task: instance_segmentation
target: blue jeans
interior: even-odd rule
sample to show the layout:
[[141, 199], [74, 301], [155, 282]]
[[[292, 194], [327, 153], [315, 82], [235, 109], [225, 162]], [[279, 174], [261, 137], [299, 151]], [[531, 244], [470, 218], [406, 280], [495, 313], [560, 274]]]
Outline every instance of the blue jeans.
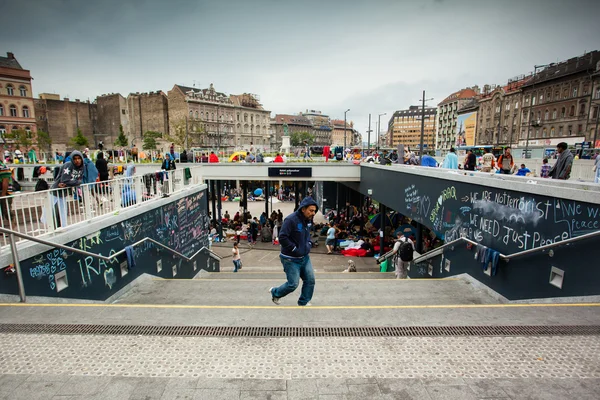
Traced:
[[303, 280], [301, 295], [298, 301], [298, 305], [303, 306], [307, 304], [312, 298], [314, 290], [315, 282], [314, 272], [309, 255], [307, 255], [300, 259], [292, 259], [284, 257], [280, 255], [280, 259], [287, 277], [287, 282], [280, 286], [272, 290], [272, 296], [279, 298], [283, 297], [294, 291], [298, 287], [300, 278]]
[[234, 271], [232, 272], [237, 272], [240, 267], [240, 264], [241, 260], [233, 260], [234, 267]]

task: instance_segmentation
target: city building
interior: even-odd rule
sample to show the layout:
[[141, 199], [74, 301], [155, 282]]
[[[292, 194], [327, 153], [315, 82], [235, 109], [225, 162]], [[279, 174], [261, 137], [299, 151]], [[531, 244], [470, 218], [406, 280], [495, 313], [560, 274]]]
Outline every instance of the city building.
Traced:
[[52, 142], [51, 149], [39, 149], [42, 151], [68, 151], [72, 149], [71, 139], [77, 135], [77, 131], [81, 130], [83, 136], [87, 138], [90, 146], [97, 147], [97, 104], [93, 104], [88, 101], [82, 103], [78, 98], [71, 102], [68, 97], [61, 100], [58, 94], [45, 94], [40, 94], [40, 98], [34, 100], [37, 129], [48, 133]]
[[[387, 145], [394, 148], [401, 144], [407, 146], [411, 149], [418, 149], [420, 145], [421, 132], [421, 128], [423, 117], [423, 111], [421, 106], [410, 106], [408, 109], [395, 111], [388, 123], [387, 141]], [[424, 110], [424, 150], [433, 150], [435, 146], [435, 120], [437, 111], [436, 108], [430, 108], [426, 107]]]
[[128, 140], [128, 148], [131, 143], [132, 138], [129, 123], [129, 113], [126, 99], [119, 93], [100, 95], [96, 98], [97, 112], [97, 121], [96, 144], [102, 140], [106, 149], [111, 149], [120, 133], [120, 126], [122, 126], [123, 131]]
[[438, 104], [437, 110], [436, 143], [435, 147], [437, 152], [444, 156], [456, 143], [458, 111], [462, 106], [476, 98], [479, 93], [479, 88], [475, 86], [472, 88], [465, 88], [453, 93]]
[[480, 145], [492, 145], [500, 147], [517, 145], [520, 128], [522, 103], [522, 87], [531, 79], [531, 75], [527, 76], [520, 76], [510, 79], [505, 86], [493, 86], [485, 85], [482, 93], [478, 100], [479, 106], [479, 111], [475, 144]]
[[307, 118], [311, 121], [312, 125], [312, 129], [311, 134], [315, 137], [313, 145], [320, 146], [327, 146], [331, 145], [332, 141], [331, 136], [333, 128], [330, 120], [329, 116], [324, 114], [320, 111], [314, 110], [306, 110], [306, 112], [300, 114]]
[[[37, 131], [35, 115], [35, 109], [31, 82], [32, 78], [29, 70], [24, 69], [19, 63], [12, 52], [8, 52], [6, 57], [0, 57], [0, 145], [2, 149], [11, 151], [16, 149], [19, 145], [14, 139], [9, 137], [11, 132], [19, 130], [24, 130], [35, 145], [35, 132]], [[27, 149], [19, 149], [23, 151]]]
[[598, 80], [598, 73], [600, 69], [600, 51], [594, 51], [562, 62], [549, 64], [540, 71], [535, 72], [534, 76], [522, 86], [522, 107], [519, 141], [519, 147], [542, 146], [553, 147], [559, 142], [566, 142], [571, 145], [578, 143], [587, 142], [597, 139], [596, 130], [600, 92]]
[[274, 118], [271, 119], [270, 124], [273, 135], [272, 140], [272, 147], [276, 150], [280, 148], [282, 144], [282, 137], [284, 133], [284, 127], [287, 126], [289, 136], [295, 133], [306, 133], [311, 134], [313, 126], [310, 119], [302, 115], [276, 114]]
[[[168, 99], [166, 94], [162, 91], [154, 91], [156, 92], [138, 93], [130, 93], [126, 99], [129, 118], [130, 134], [128, 139], [130, 143], [142, 148], [144, 133], [149, 131], [161, 133], [164, 136], [169, 133], [168, 112]], [[163, 138], [157, 138], [158, 148], [166, 148], [170, 144]]]
[[245, 93], [240, 95], [229, 95], [235, 108], [234, 142], [237, 148], [249, 148], [251, 143], [261, 149], [266, 149], [270, 148], [271, 140], [269, 125], [270, 121], [270, 111], [265, 110], [259, 100], [258, 96], [254, 94]]
[[331, 146], [342, 146], [346, 145], [347, 147], [357, 145], [361, 143], [361, 137], [355, 129], [353, 121], [346, 121], [346, 124], [344, 124], [344, 120], [335, 119], [331, 121], [333, 128], [331, 139], [332, 141]]

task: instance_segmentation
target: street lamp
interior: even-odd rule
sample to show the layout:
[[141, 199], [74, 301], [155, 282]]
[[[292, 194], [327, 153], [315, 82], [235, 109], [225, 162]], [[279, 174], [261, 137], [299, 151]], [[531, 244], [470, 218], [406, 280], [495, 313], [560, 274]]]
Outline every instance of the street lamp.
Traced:
[[433, 100], [433, 98], [425, 99], [425, 90], [423, 90], [423, 95], [422, 100], [418, 100], [422, 102], [421, 128], [420, 140], [419, 155], [419, 163], [420, 165], [422, 159], [424, 148], [424, 138], [425, 110], [425, 106], [427, 101]]
[[346, 115], [350, 110], [351, 109], [347, 109], [344, 113], [344, 152], [345, 150], [347, 145], [346, 134]]
[[380, 119], [381, 116], [385, 116], [387, 114], [385, 113], [381, 113], [383, 114], [378, 114], [378, 123], [377, 134], [376, 151], [379, 151], [379, 137], [381, 128]]

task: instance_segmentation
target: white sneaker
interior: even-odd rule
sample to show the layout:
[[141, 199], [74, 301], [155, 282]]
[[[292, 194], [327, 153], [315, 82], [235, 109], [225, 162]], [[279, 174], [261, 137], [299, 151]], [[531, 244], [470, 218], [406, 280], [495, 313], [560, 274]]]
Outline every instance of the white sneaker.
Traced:
[[273, 296], [273, 291], [274, 287], [271, 287], [269, 290], [270, 295], [271, 293], [273, 303], [277, 305], [281, 304], [280, 303], [280, 298]]
[[[307, 307], [312, 306], [312, 304], [313, 303], [309, 302], [303, 306]], [[299, 306], [301, 306], [300, 304]]]

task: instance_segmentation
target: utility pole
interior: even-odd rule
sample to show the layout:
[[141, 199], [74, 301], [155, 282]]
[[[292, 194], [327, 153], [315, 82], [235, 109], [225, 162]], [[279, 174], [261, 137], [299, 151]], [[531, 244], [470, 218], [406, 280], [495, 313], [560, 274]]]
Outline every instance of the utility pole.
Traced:
[[424, 142], [424, 131], [425, 111], [425, 107], [426, 101], [433, 100], [433, 98], [427, 99], [425, 99], [425, 90], [423, 90], [422, 97], [422, 105], [421, 126], [420, 144], [419, 151], [419, 164], [421, 164], [422, 156], [423, 156]]
[[370, 145], [371, 131], [372, 133], [371, 126], [371, 114], [369, 114], [369, 125], [367, 133], [368, 133], [368, 146], [367, 153], [370, 153]]
[[347, 146], [347, 142], [346, 135], [347, 137], [346, 128], [346, 114], [351, 110], [349, 109], [344, 112], [344, 157], [345, 155], [345, 151]]
[[385, 113], [381, 113], [383, 114], [379, 114], [378, 119], [378, 125], [377, 138], [377, 142], [376, 149], [378, 152], [379, 148], [379, 138], [381, 127], [380, 120], [381, 116], [383, 116], [387, 114]]

